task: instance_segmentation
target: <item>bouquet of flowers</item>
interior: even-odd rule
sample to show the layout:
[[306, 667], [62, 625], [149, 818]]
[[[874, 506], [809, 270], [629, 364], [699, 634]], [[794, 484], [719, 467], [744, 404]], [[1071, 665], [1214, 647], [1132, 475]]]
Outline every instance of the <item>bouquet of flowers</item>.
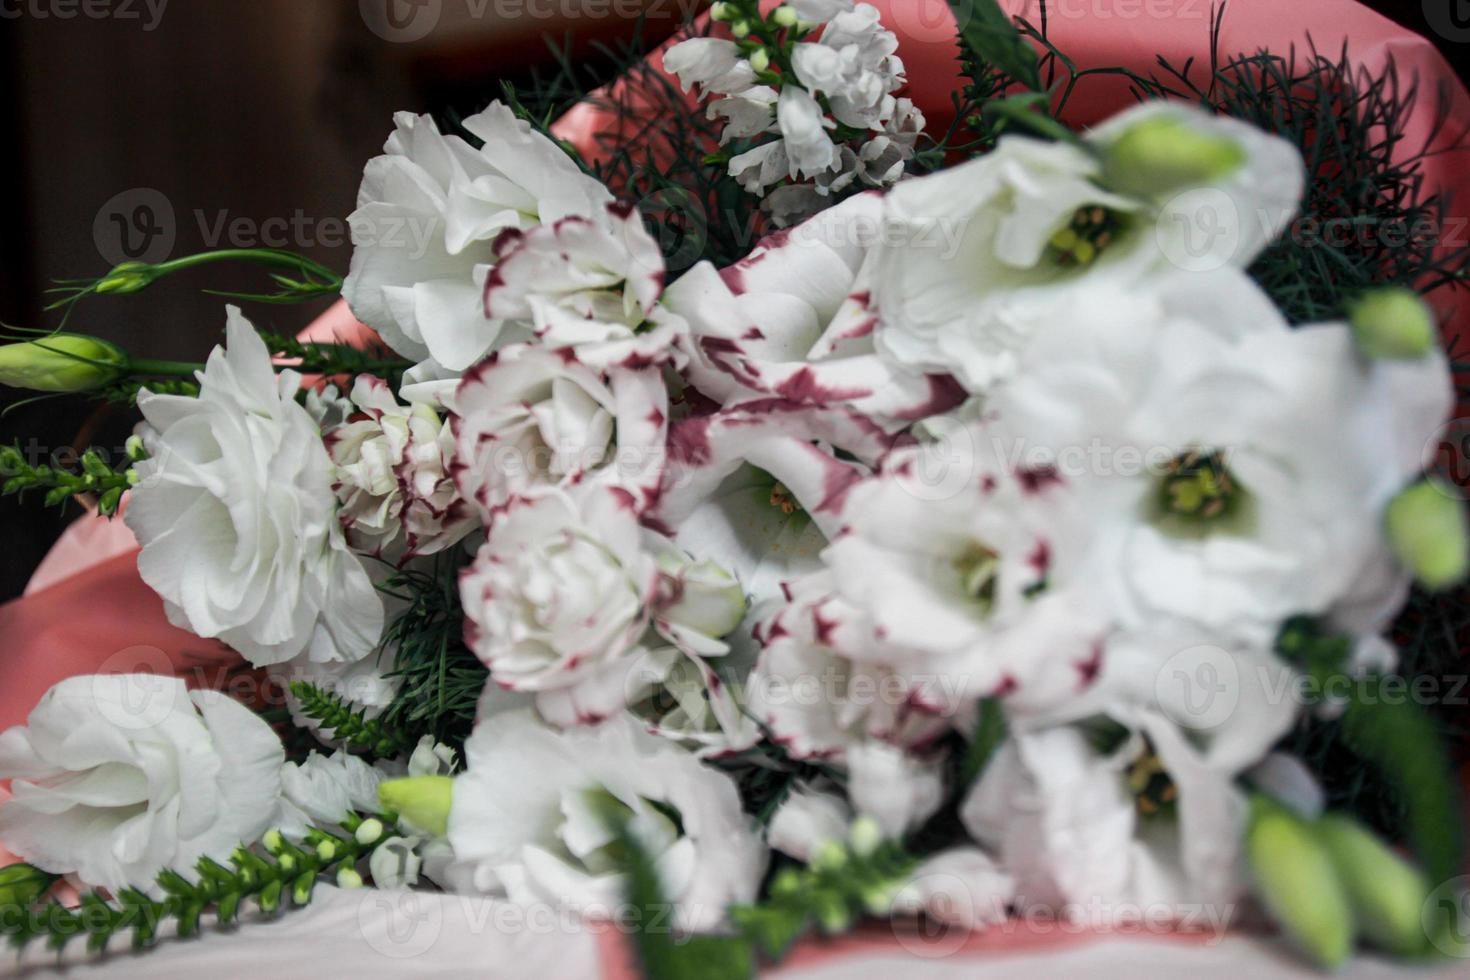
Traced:
[[[954, 0], [966, 81], [947, 132], [935, 132], [908, 98], [901, 44], [873, 6], [848, 0], [730, 1], [608, 91], [515, 93], [462, 120], [403, 114], [361, 183], [348, 276], [282, 250], [239, 250], [120, 267], [69, 287], [61, 306], [126, 294], [221, 260], [268, 268], [275, 290], [236, 301], [285, 303], [339, 292], [373, 336], [302, 339], [266, 333], [233, 305], [206, 365], [138, 360], [105, 340], [47, 328], [0, 350], [0, 382], [133, 404], [142, 418], [122, 469], [87, 454], [78, 472], [32, 466], [8, 449], [6, 492], [40, 491], [50, 505], [87, 493], [138, 537], [138, 569], [178, 627], [222, 641], [287, 693], [283, 710], [144, 674], [71, 677], [0, 738], [0, 844], [26, 862], [0, 871], [7, 935], [17, 942], [151, 942], [310, 902], [317, 886], [441, 889], [606, 918], [653, 909], [631, 932], [650, 976], [744, 976], [810, 931], [843, 932], [865, 917], [928, 919], [974, 930], [1021, 911], [1106, 924], [1158, 909], [1182, 925], [1259, 907], [1321, 965], [1341, 964], [1360, 940], [1409, 959], [1452, 950], [1453, 903], [1425, 902], [1462, 869], [1451, 761], [1429, 713], [1384, 691], [1455, 648], [1469, 548], [1462, 500], [1425, 470], [1457, 394], [1425, 290], [1463, 278], [1467, 256], [1423, 242], [1312, 255], [1287, 233], [1301, 214], [1438, 215], [1394, 128], [1412, 97], [1339, 61], [1260, 54], [1131, 80], [1141, 101], [1083, 133], [1060, 121], [1077, 72], [1044, 31], [985, 0]], [[548, 121], [577, 101], [608, 141], [572, 143]]]

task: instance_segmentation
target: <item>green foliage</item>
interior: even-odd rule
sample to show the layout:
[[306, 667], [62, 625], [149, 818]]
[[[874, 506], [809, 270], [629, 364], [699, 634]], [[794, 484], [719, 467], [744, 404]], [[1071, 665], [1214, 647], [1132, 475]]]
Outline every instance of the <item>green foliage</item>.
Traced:
[[353, 751], [377, 758], [392, 758], [412, 750], [418, 740], [376, 719], [369, 719], [363, 710], [354, 711], [352, 705], [343, 698], [303, 681], [290, 683], [290, 691], [297, 699], [304, 714], [315, 721], [335, 740], [340, 741]]
[[23, 498], [28, 491], [44, 492], [44, 504], [49, 507], [63, 505], [76, 495], [96, 495], [100, 515], [111, 517], [116, 513], [123, 494], [130, 485], [129, 474], [111, 469], [98, 449], [88, 449], [79, 459], [80, 472], [75, 472], [46, 465], [31, 465], [17, 446], [2, 446], [0, 450], [0, 477], [5, 480], [0, 486], [0, 495], [16, 495]]
[[218, 927], [231, 926], [249, 905], [268, 915], [310, 902], [316, 882], [332, 870], [351, 867], [368, 854], [386, 835], [362, 844], [352, 833], [363, 820], [351, 814], [344, 823], [345, 835], [311, 827], [300, 846], [281, 839], [279, 834], [268, 835], [268, 844], [261, 849], [237, 848], [230, 858], [228, 867], [205, 857], [197, 863], [193, 881], [174, 870], [164, 870], [156, 880], [163, 897], [156, 899], [135, 888], [125, 888], [111, 899], [96, 891], [84, 894], [75, 909], [52, 900], [22, 908], [13, 905], [5, 910], [4, 930], [13, 945], [22, 949], [39, 940], [58, 953], [82, 936], [90, 953], [102, 953], [115, 936], [131, 934], [133, 948], [142, 949], [157, 943], [162, 925], [173, 921], [179, 939], [199, 935], [204, 914], [212, 911]]
[[464, 618], [458, 591], [458, 574], [466, 558], [456, 553], [443, 553], [417, 569], [395, 571], [382, 590], [404, 606], [387, 628], [383, 644], [384, 655], [394, 657], [391, 675], [400, 681], [399, 693], [381, 716], [382, 723], [416, 740], [424, 734], [459, 751], [475, 724], [479, 698], [489, 680], [488, 670], [463, 641]]
[[1043, 86], [1036, 50], [1024, 39], [1011, 18], [995, 0], [948, 0], [959, 26], [961, 43], [969, 64], [975, 69], [998, 72], [1032, 92], [1040, 92]]
[[308, 341], [258, 330], [258, 334], [275, 357], [290, 362], [289, 367], [302, 373], [332, 378], [372, 375], [396, 383], [405, 371], [413, 366], [413, 362], [398, 357], [382, 346], [362, 348], [343, 343]]

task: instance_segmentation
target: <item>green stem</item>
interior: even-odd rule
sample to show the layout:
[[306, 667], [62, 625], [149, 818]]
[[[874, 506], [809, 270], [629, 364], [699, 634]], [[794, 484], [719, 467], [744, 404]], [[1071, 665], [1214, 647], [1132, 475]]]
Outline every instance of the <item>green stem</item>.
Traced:
[[196, 362], [185, 362], [136, 358], [129, 359], [128, 373], [132, 376], [194, 377], [195, 372], [203, 370], [206, 365]]

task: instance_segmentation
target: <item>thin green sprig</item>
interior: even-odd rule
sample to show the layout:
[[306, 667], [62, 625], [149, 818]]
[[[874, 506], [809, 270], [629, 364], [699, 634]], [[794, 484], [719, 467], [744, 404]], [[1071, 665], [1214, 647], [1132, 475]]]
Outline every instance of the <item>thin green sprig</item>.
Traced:
[[131, 470], [120, 472], [110, 467], [97, 448], [88, 449], [79, 458], [79, 471], [75, 472], [57, 467], [31, 464], [17, 446], [0, 446], [0, 476], [5, 480], [0, 486], [0, 496], [15, 495], [22, 499], [30, 491], [44, 492], [44, 506], [60, 506], [78, 495], [96, 495], [98, 512], [110, 518], [116, 514], [123, 495], [132, 484]]
[[95, 891], [85, 894], [74, 910], [53, 899], [27, 908], [5, 907], [3, 929], [12, 945], [22, 950], [39, 940], [50, 948], [60, 953], [79, 937], [85, 937], [88, 952], [102, 954], [117, 935], [130, 935], [134, 949], [148, 948], [160, 940], [160, 927], [175, 922], [177, 938], [198, 936], [204, 927], [204, 914], [214, 912], [214, 924], [223, 928], [235, 923], [250, 905], [267, 916], [310, 903], [317, 883], [334, 870], [357, 875], [354, 866], [398, 831], [392, 819], [351, 814], [342, 823], [343, 833], [310, 827], [299, 846], [273, 831], [259, 848], [238, 847], [230, 857], [228, 867], [206, 857], [195, 866], [194, 882], [172, 869], [163, 871], [156, 880], [163, 897], [156, 899], [135, 888], [122, 889], [113, 899]]
[[61, 280], [49, 293], [60, 296], [45, 309], [49, 311], [65, 308], [64, 322], [78, 302], [88, 296], [107, 295], [129, 295], [143, 291], [161, 278], [206, 265], [234, 262], [245, 262], [279, 270], [270, 272], [269, 277], [276, 287], [274, 292], [251, 293], [205, 290], [206, 294], [245, 301], [278, 304], [293, 304], [340, 293], [344, 280], [340, 275], [320, 263], [288, 250], [269, 248], [242, 248], [213, 250], [155, 264], [134, 261], [121, 263], [102, 277], [91, 279]]
[[349, 749], [378, 758], [392, 758], [414, 749], [417, 739], [379, 720], [366, 717], [365, 710], [356, 708], [347, 700], [304, 681], [290, 683], [290, 691], [297, 699], [304, 714], [318, 723], [332, 738], [345, 744]]

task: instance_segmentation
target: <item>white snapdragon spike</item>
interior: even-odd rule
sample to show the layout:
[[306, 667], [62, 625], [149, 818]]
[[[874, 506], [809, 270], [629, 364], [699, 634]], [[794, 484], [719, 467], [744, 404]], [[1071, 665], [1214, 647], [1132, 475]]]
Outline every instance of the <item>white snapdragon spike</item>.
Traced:
[[659, 596], [660, 570], [648, 548], [631, 495], [623, 489], [594, 487], [576, 494], [547, 487], [513, 500], [498, 516], [490, 536], [460, 581], [467, 644], [491, 670], [491, 682], [513, 691], [534, 693], [542, 713], [562, 724], [595, 722], [623, 709], [628, 675], [644, 651], [642, 641], [651, 624]]
[[332, 463], [314, 420], [295, 400], [301, 378], [291, 371], [276, 375], [266, 346], [237, 308], [229, 308], [226, 348], [215, 348], [200, 378], [198, 398], [142, 393], [137, 405], [154, 432], [149, 445], [152, 458], [136, 466], [140, 479], [124, 519], [142, 547], [138, 562], [141, 577], [163, 598], [171, 622], [200, 636], [221, 639], [259, 667], [301, 658], [317, 661], [354, 661], [369, 655], [382, 636], [383, 605], [360, 559], [348, 550], [331, 486]]
[[964, 391], [947, 375], [913, 371], [877, 354], [871, 337], [879, 318], [868, 289], [882, 226], [882, 201], [876, 194], [865, 194], [836, 205], [793, 229], [767, 237], [745, 260], [718, 272], [707, 262], [693, 267], [667, 289], [666, 304], [690, 324], [686, 341], [689, 363], [683, 374], [706, 396], [724, 405], [762, 395], [815, 405], [848, 406], [890, 431], [948, 410], [964, 398]]
[[[1095, 748], [1086, 732], [1068, 726], [1016, 733], [1003, 744], [961, 809], [961, 816], [972, 837], [999, 857], [1027, 902], [1101, 925], [1111, 924], [1141, 906], [1197, 916], [1202, 908], [1228, 918], [1243, 893], [1240, 853], [1248, 805], [1235, 781], [1244, 766], [1196, 745], [1170, 721], [1156, 712], [1141, 712], [1130, 718], [1129, 732], [1116, 747]], [[1250, 754], [1260, 759], [1284, 728], [1261, 729]]]
[[359, 376], [354, 384], [351, 401], [366, 418], [329, 430], [324, 438], [334, 464], [334, 488], [341, 504], [340, 516], [349, 544], [357, 551], [400, 564], [414, 557], [435, 554], [454, 545], [479, 526], [471, 507], [460, 495], [451, 472], [455, 451], [454, 434], [439, 413], [427, 404], [403, 405], [384, 382], [371, 376]]
[[[884, 314], [877, 336], [878, 348], [902, 363], [925, 370], [952, 370], [972, 391], [982, 392], [1014, 371], [1019, 350], [1039, 327], [1056, 321], [1058, 306], [1099, 281], [1128, 289], [1169, 268], [1245, 268], [1271, 239], [1288, 224], [1304, 190], [1304, 170], [1298, 152], [1288, 143], [1239, 122], [1216, 118], [1185, 107], [1147, 107], [1124, 114], [1102, 128], [1093, 148], [1007, 136], [992, 153], [943, 172], [902, 183], [885, 199], [886, 232], [872, 292]], [[1211, 137], [1218, 166], [1192, 183], [1173, 181], [1165, 199], [1118, 192], [1109, 185], [1101, 156], [1122, 131], [1158, 112], [1176, 114], [1182, 128]], [[1186, 236], [1220, 227], [1219, 254], [1193, 262], [1199, 246]], [[1135, 166], [1130, 188], [1148, 177]], [[1224, 227], [1228, 210], [1239, 220]]]
[[1162, 277], [1148, 290], [1099, 289], [1080, 296], [1028, 346], [1015, 379], [997, 391], [986, 407], [1010, 433], [1024, 434], [1027, 451], [1086, 487], [1097, 544], [1089, 562], [1117, 627], [1138, 631], [1185, 627], [1252, 646], [1268, 646], [1285, 620], [1297, 614], [1336, 615], [1345, 628], [1373, 632], [1400, 602], [1408, 581], [1391, 557], [1382, 527], [1382, 508], [1420, 470], [1427, 447], [1453, 402], [1448, 368], [1438, 354], [1415, 361], [1368, 361], [1358, 356], [1349, 327], [1334, 323], [1290, 330], [1269, 300], [1241, 272], [1222, 270]]
[[344, 294], [356, 317], [376, 330], [393, 349], [408, 358], [434, 361], [447, 370], [463, 371], [494, 347], [504, 326], [484, 316], [482, 287], [496, 258], [494, 243], [503, 232], [528, 229], [573, 215], [599, 216], [612, 199], [605, 187], [581, 171], [563, 149], [519, 119], [504, 104], [496, 103], [461, 122], [464, 130], [484, 142], [478, 150], [459, 135], [441, 133], [430, 117], [399, 113], [384, 155], [371, 160], [366, 168], [356, 211], [349, 217], [355, 248]]
[[685, 93], [697, 85], [704, 94], [742, 94], [755, 87], [756, 75], [748, 60], [743, 56], [735, 42], [723, 39], [701, 37], [687, 39], [670, 47], [663, 55], [663, 66], [666, 71], [677, 76]]
[[286, 762], [280, 773], [282, 793], [280, 809], [273, 822], [275, 828], [293, 839], [300, 839], [310, 827], [331, 828], [341, 824], [350, 813], [375, 813], [378, 808], [378, 787], [384, 773], [360, 758], [340, 749], [328, 756], [312, 751], [302, 763]]
[[892, 106], [884, 102], [906, 83], [903, 64], [896, 54], [899, 44], [896, 36], [882, 27], [880, 11], [865, 2], [851, 10], [837, 13], [827, 25], [816, 42], [800, 42], [793, 47], [792, 62], [797, 77], [809, 92], [826, 96], [837, 121], [846, 126], [863, 129], [880, 129], [887, 120], [884, 109], [891, 113]]
[[609, 806], [626, 814], [632, 832], [653, 857], [666, 897], [677, 906], [673, 919], [677, 928], [705, 931], [719, 927], [729, 906], [754, 900], [768, 854], [744, 813], [735, 783], [676, 746], [645, 731], [625, 714], [598, 727], [556, 732], [527, 712], [512, 712], [481, 723], [466, 743], [467, 771], [455, 780], [448, 835], [457, 860], [448, 877], [455, 890], [502, 895], [519, 904], [559, 904], [589, 915], [606, 917], [624, 901], [624, 884], [603, 813]]
[[468, 373], [456, 394], [452, 425], [457, 443], [456, 480], [465, 499], [475, 503], [486, 522], [514, 496], [541, 485], [569, 486], [589, 481], [625, 487], [644, 507], [657, 493], [663, 467], [669, 410], [667, 388], [659, 368], [613, 369], [604, 376], [581, 363], [573, 350], [553, 350], [533, 345], [514, 345], [495, 353]]
[[634, 369], [667, 362], [684, 324], [659, 304], [666, 273], [662, 254], [636, 209], [611, 205], [593, 218], [574, 216], [524, 233], [506, 232], [497, 245], [499, 262], [484, 286], [485, 315], [497, 321], [512, 321], [526, 325], [546, 347], [572, 350], [581, 362], [599, 371], [615, 367]]
[[201, 856], [223, 861], [239, 844], [260, 839], [278, 810], [284, 749], [272, 729], [244, 706], [216, 692], [189, 692], [181, 680], [151, 675], [74, 676], [51, 688], [32, 711], [26, 724], [0, 734], [0, 778], [11, 780], [12, 797], [0, 806], [0, 845], [41, 869], [56, 874], [75, 874], [85, 885], [117, 891], [127, 886], [150, 890], [159, 871], [170, 868], [189, 874]]

